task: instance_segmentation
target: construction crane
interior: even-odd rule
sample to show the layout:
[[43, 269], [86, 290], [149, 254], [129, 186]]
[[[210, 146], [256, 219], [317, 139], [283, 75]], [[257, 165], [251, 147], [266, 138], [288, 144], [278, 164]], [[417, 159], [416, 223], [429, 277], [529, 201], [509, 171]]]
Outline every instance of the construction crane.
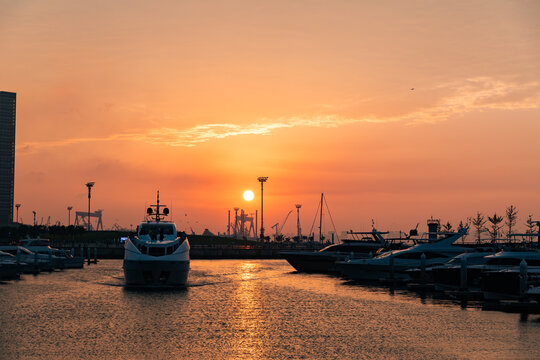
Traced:
[[278, 231], [278, 227], [279, 223], [277, 223], [273, 225], [272, 224], [271, 228], [275, 228], [275, 233], [274, 237], [277, 238], [279, 235]]
[[280, 234], [288, 218], [293, 211], [294, 210], [290, 210], [284, 220], [279, 230], [279, 232]]
[[[293, 211], [294, 210], [290, 210], [283, 221], [280, 227], [278, 222], [271, 227], [274, 228], [274, 226], [276, 231], [275, 235], [275, 239], [276, 241], [280, 241], [283, 240], [283, 236], [281, 233], [284, 226], [285, 225], [288, 218]], [[279, 229], [278, 227], [279, 225]]]

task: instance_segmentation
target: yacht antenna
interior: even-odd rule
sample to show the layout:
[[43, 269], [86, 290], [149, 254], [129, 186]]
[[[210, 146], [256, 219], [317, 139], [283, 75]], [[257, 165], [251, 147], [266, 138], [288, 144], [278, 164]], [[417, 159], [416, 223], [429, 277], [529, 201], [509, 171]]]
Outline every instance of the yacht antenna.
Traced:
[[[154, 220], [158, 223], [161, 219], [169, 214], [169, 210], [166, 206], [168, 205], [160, 205], [159, 196], [159, 189], [157, 192], [157, 201], [155, 205], [150, 205], [150, 206], [147, 210], [147, 214], [150, 216], [154, 216]], [[160, 207], [164, 207], [163, 211], [161, 214], [160, 211]], [[154, 209], [152, 208], [155, 208], [155, 214], [153, 213]]]
[[157, 192], [157, 197], [156, 214], [156, 220], [158, 223], [160, 219], [159, 206], [160, 208], [159, 201], [159, 189]]

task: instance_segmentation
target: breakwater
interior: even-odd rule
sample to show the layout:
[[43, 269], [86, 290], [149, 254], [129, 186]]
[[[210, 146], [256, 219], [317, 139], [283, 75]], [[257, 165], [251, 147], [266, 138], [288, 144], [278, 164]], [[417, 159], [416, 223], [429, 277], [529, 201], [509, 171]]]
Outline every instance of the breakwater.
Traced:
[[[277, 259], [282, 258], [281, 251], [294, 249], [311, 250], [315, 251], [321, 248], [320, 244], [315, 245], [295, 246], [294, 247], [285, 245], [273, 244], [241, 245], [233, 244], [191, 244], [190, 255], [191, 259]], [[97, 259], [122, 259], [124, 255], [124, 249], [123, 244], [115, 243], [98, 243], [76, 244], [58, 244], [55, 246], [69, 250], [74, 250], [74, 255], [79, 256], [92, 258], [96, 257], [95, 253], [97, 252]], [[90, 255], [88, 255], [88, 249], [90, 249]]]

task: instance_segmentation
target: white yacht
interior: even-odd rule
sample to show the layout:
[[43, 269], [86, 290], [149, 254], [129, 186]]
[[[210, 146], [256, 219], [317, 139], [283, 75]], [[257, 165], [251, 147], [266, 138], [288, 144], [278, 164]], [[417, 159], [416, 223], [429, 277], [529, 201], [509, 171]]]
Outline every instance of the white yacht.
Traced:
[[67, 250], [50, 247], [50, 239], [42, 239], [38, 237], [37, 239], [28, 238], [20, 241], [21, 246], [35, 253], [48, 256], [48, 261], [52, 264], [53, 268], [65, 269], [66, 268], [82, 268], [84, 265], [84, 258], [80, 257], [75, 257]]
[[[186, 286], [190, 264], [190, 248], [188, 240], [184, 233], [179, 237], [174, 223], [161, 220], [170, 213], [166, 205], [159, 205], [159, 190], [157, 196], [157, 204], [147, 208], [147, 221], [142, 222], [138, 227], [136, 236], [128, 238], [125, 243], [125, 248], [123, 266], [126, 285], [133, 287], [181, 287]], [[162, 213], [160, 207], [164, 207]]]
[[0, 245], [0, 251], [8, 253], [15, 256], [18, 262], [26, 264], [28, 266], [23, 266], [22, 271], [25, 273], [38, 273], [41, 271], [53, 271], [54, 267], [49, 259], [48, 255], [35, 253], [21, 246], [15, 245]]
[[429, 242], [421, 243], [407, 249], [395, 251], [388, 251], [372, 258], [364, 259], [351, 259], [347, 261], [340, 261], [336, 262], [336, 268], [346, 277], [353, 280], [378, 280], [391, 278], [407, 280], [411, 277], [405, 270], [420, 267], [422, 260], [422, 255], [425, 255], [425, 266], [433, 266], [439, 264], [443, 264], [455, 256], [471, 250], [469, 248], [452, 244], [467, 233], [468, 228], [464, 228], [455, 233], [447, 234], [442, 238], [430, 240]]

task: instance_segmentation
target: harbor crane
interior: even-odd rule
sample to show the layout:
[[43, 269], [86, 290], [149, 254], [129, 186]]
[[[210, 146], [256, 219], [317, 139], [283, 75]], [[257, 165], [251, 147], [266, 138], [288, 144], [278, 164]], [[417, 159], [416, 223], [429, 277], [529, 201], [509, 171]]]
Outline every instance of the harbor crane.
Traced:
[[278, 233], [278, 227], [279, 223], [275, 223], [275, 224], [271, 226], [271, 228], [275, 228], [275, 233], [274, 237], [277, 238], [279, 234]]
[[278, 222], [271, 227], [274, 228], [275, 228], [276, 232], [274, 236], [276, 241], [280, 241], [283, 240], [282, 230], [287, 221], [287, 220], [289, 216], [293, 211], [294, 210], [290, 210], [283, 221], [280, 227]]
[[76, 211], [76, 216], [74, 224], [74, 226], [80, 226], [81, 223], [84, 227], [88, 228], [89, 224], [88, 225], [87, 219], [89, 219], [88, 215], [90, 215], [91, 219], [92, 217], [97, 218], [97, 224], [95, 230], [99, 230], [100, 227], [102, 231], [103, 229], [102, 218], [102, 214], [103, 210], [99, 209], [92, 213], [89, 213], [85, 211]]

